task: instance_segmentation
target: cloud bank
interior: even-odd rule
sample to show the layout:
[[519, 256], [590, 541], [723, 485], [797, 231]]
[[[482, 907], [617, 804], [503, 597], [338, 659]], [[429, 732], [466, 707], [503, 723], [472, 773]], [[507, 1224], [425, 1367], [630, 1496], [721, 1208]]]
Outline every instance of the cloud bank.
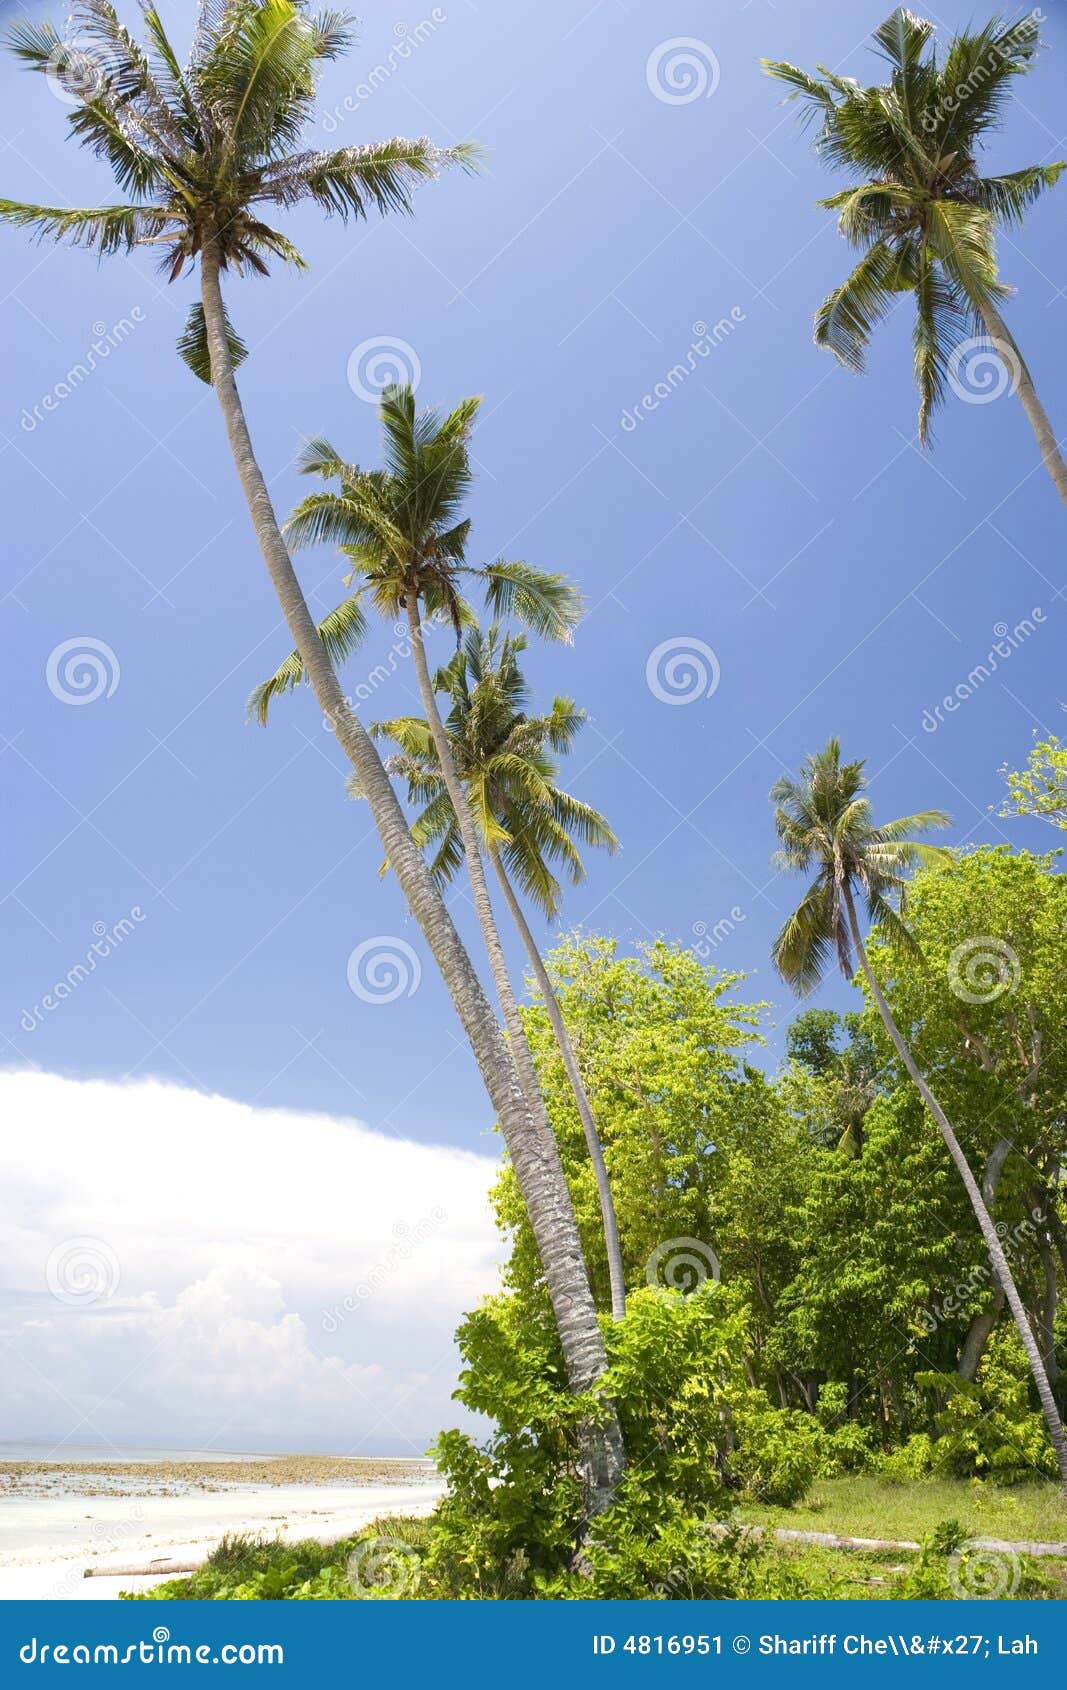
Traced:
[[436, 1429], [465, 1422], [450, 1396], [457, 1371], [452, 1335], [460, 1315], [496, 1284], [500, 1245], [486, 1203], [496, 1161], [466, 1152], [400, 1140], [353, 1120], [257, 1107], [159, 1082], [82, 1081], [22, 1069], [0, 1073], [0, 1439], [157, 1446], [421, 1454]]

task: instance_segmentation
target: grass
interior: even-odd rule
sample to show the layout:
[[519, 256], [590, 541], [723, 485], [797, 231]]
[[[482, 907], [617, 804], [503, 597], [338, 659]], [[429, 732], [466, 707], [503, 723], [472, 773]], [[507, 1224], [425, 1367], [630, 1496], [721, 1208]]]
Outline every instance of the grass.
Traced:
[[919, 1480], [902, 1483], [867, 1475], [817, 1481], [803, 1501], [791, 1508], [748, 1505], [739, 1510], [745, 1522], [860, 1537], [919, 1541], [941, 1521], [955, 1518], [970, 1536], [993, 1537], [1014, 1541], [1067, 1541], [1067, 1506], [1056, 1484], [1043, 1482], [1006, 1489], [975, 1480]]

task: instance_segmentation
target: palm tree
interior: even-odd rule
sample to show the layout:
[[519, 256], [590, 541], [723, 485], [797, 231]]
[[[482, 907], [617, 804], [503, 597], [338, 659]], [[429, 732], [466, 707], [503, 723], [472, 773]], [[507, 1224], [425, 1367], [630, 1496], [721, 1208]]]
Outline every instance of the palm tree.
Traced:
[[[449, 989], [499, 1119], [540, 1252], [571, 1388], [583, 1392], [601, 1378], [607, 1362], [570, 1198], [554, 1143], [531, 1105], [474, 969], [420, 851], [411, 840], [399, 802], [367, 730], [348, 707], [293, 568], [250, 437], [234, 374], [245, 352], [223, 306], [222, 273], [265, 272], [268, 258], [304, 263], [287, 238], [262, 220], [263, 209], [309, 202], [342, 218], [410, 208], [412, 189], [450, 164], [470, 162], [470, 149], [439, 150], [426, 141], [391, 140], [327, 152], [298, 149], [312, 107], [319, 67], [346, 49], [351, 21], [336, 12], [314, 17], [293, 0], [201, 0], [190, 59], [183, 68], [153, 6], [145, 8], [146, 52], [121, 25], [109, 0], [81, 0], [72, 16], [73, 46], [49, 27], [23, 21], [11, 33], [11, 47], [31, 68], [56, 78], [72, 102], [71, 132], [110, 165], [126, 198], [122, 204], [76, 209], [0, 201], [0, 219], [106, 254], [157, 244], [172, 280], [190, 260], [200, 260], [200, 302], [193, 309], [179, 348], [194, 371], [215, 388], [241, 486], [268, 573], [315, 696], [365, 790], [385, 850]], [[609, 1505], [622, 1471], [623, 1453], [617, 1422], [610, 1410], [602, 1422], [585, 1427], [583, 1447], [587, 1508], [591, 1515]]]
[[910, 833], [948, 825], [949, 817], [935, 809], [874, 826], [862, 761], [841, 764], [839, 741], [831, 738], [822, 752], [808, 757], [798, 778], [782, 776], [770, 790], [781, 847], [776, 860], [780, 868], [816, 873], [814, 881], [778, 935], [771, 955], [782, 978], [802, 995], [815, 987], [835, 954], [845, 978], [852, 978], [857, 958], [893, 1046], [936, 1123], [966, 1189], [988, 1251], [994, 1274], [1005, 1294], [1023, 1344], [1056, 1455], [1063, 1486], [1067, 1492], [1067, 1442], [1042, 1358], [990, 1213], [953, 1128], [917, 1066], [870, 963], [861, 932], [855, 902], [857, 889], [862, 893], [869, 917], [890, 942], [917, 954], [918, 944], [899, 911], [906, 887], [905, 871], [915, 865], [944, 866], [952, 862], [951, 851], [912, 841]]
[[[466, 555], [471, 523], [460, 515], [472, 478], [467, 441], [480, 401], [470, 397], [445, 416], [428, 408], [419, 414], [410, 385], [386, 388], [380, 406], [386, 468], [369, 472], [343, 459], [325, 439], [311, 440], [298, 461], [301, 470], [338, 483], [338, 490], [311, 494], [297, 506], [285, 528], [294, 546], [333, 540], [352, 567], [345, 581], [356, 589], [324, 619], [318, 630], [320, 647], [331, 661], [343, 658], [364, 637], [368, 604], [391, 622], [406, 618], [421, 698], [445, 787], [456, 818], [476, 913], [520, 1081], [530, 1109], [546, 1139], [554, 1142], [522, 1023], [486, 881], [479, 834], [440, 713], [425, 650], [424, 612], [432, 619], [447, 617], [459, 638], [474, 616], [460, 590], [468, 578], [479, 582], [494, 613], [515, 613], [545, 637], [567, 640], [582, 608], [579, 594], [564, 578], [518, 562], [470, 563]], [[252, 696], [249, 707], [264, 721], [271, 699], [304, 678], [304, 658], [297, 648]]]
[[[495, 624], [487, 634], [473, 627], [451, 662], [434, 677], [434, 687], [452, 702], [445, 724], [454, 763], [483, 843], [524, 946], [537, 985], [544, 1002], [581, 1121], [597, 1187], [605, 1241], [613, 1318], [625, 1316], [626, 1289], [618, 1227], [604, 1154], [579, 1064], [555, 991], [515, 886], [551, 920], [559, 914], [562, 890], [550, 864], [562, 865], [574, 885], [586, 876], [576, 840], [614, 852], [619, 843], [603, 815], [558, 786], [556, 754], [568, 752], [586, 717], [569, 698], [556, 697], [548, 714], [528, 716], [529, 687], [518, 660], [527, 644], [524, 634], [505, 636]], [[463, 860], [463, 843], [429, 724], [413, 716], [380, 723], [372, 732], [392, 739], [401, 749], [385, 766], [408, 782], [410, 800], [423, 806], [411, 830], [418, 845], [436, 845], [431, 867], [440, 883], [452, 881]]]
[[1010, 375], [1037, 440], [1046, 469], [1062, 499], [1067, 503], [1067, 465], [1021, 354], [998, 308], [1011, 290], [999, 280], [995, 243], [996, 225], [1021, 224], [1028, 209], [1065, 169], [1063, 161], [991, 176], [979, 174], [977, 156], [1001, 120], [1015, 78], [1030, 71], [1041, 46], [1037, 11], [1014, 22], [994, 19], [980, 29], [953, 36], [942, 56], [930, 48], [935, 25], [900, 7], [874, 32], [878, 51], [891, 67], [889, 82], [869, 87], [820, 67], [814, 75], [786, 62], [762, 61], [767, 72], [791, 88], [788, 98], [802, 100], [806, 118], [818, 121], [816, 152], [830, 167], [850, 172], [859, 181], [819, 204], [839, 213], [838, 230], [862, 255], [850, 276], [825, 299], [815, 315], [815, 340], [847, 367], [861, 372], [869, 335], [905, 291], [915, 296], [914, 365], [920, 396], [919, 437], [927, 442], [931, 416], [952, 377], [957, 348], [983, 326]]

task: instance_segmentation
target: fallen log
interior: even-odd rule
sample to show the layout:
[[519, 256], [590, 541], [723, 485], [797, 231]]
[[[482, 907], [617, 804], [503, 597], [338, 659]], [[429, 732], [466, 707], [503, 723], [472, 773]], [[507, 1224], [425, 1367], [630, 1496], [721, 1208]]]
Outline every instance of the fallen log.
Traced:
[[179, 1562], [157, 1561], [145, 1566], [101, 1566], [85, 1567], [83, 1576], [87, 1579], [94, 1577], [136, 1577], [153, 1576], [168, 1577], [197, 1571], [204, 1565], [204, 1561], [196, 1562]]
[[[891, 1540], [855, 1537], [826, 1532], [805, 1531], [785, 1528], [773, 1528], [773, 1536], [780, 1541], [796, 1542], [817, 1546], [875, 1552], [898, 1550], [917, 1552], [922, 1546], [914, 1540]], [[1055, 1557], [1067, 1559], [1067, 1542], [1010, 1541], [984, 1537], [967, 1539], [968, 1547], [1003, 1553], [1025, 1554], [1037, 1557]], [[766, 1528], [755, 1526], [744, 1528], [753, 1535], [765, 1535]]]

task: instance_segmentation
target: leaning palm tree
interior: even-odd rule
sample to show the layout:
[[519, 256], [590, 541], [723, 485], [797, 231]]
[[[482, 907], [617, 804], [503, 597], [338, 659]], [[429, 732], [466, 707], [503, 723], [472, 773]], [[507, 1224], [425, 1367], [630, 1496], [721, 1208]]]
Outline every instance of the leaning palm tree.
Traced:
[[[461, 513], [473, 479], [467, 442], [480, 401], [470, 397], [445, 416], [431, 409], [418, 412], [410, 385], [386, 388], [379, 405], [386, 468], [368, 471], [344, 460], [326, 440], [311, 440], [297, 462], [303, 471], [337, 483], [337, 490], [309, 494], [289, 517], [285, 532], [294, 546], [333, 540], [351, 566], [345, 582], [355, 590], [319, 625], [319, 642], [328, 659], [339, 660], [357, 645], [368, 628], [367, 606], [392, 622], [406, 619], [421, 698], [447, 793], [454, 810], [477, 917], [521, 1086], [546, 1137], [552, 1134], [520, 1016], [486, 879], [478, 832], [441, 716], [426, 655], [424, 617], [449, 620], [459, 638], [474, 615], [461, 589], [476, 582], [494, 613], [513, 613], [545, 637], [567, 640], [581, 611], [580, 595], [564, 578], [519, 562], [471, 563], [467, 555], [471, 523]], [[304, 678], [304, 659], [298, 648], [252, 696], [249, 707], [264, 721], [271, 699]]]
[[[595, 1177], [604, 1234], [613, 1318], [622, 1319], [626, 1308], [625, 1278], [615, 1209], [603, 1149], [577, 1057], [555, 991], [516, 887], [551, 920], [559, 914], [562, 891], [552, 865], [561, 866], [574, 885], [586, 877], [578, 842], [615, 852], [619, 843], [603, 815], [559, 786], [557, 755], [569, 751], [586, 717], [572, 700], [556, 696], [548, 714], [529, 716], [530, 689], [518, 659], [528, 644], [524, 635], [503, 635], [495, 624], [487, 633], [471, 628], [452, 661], [434, 676], [434, 688], [451, 702], [445, 726], [456, 772], [466, 792], [483, 846], [524, 946], [535, 981], [541, 994], [579, 1115]], [[439, 882], [451, 882], [464, 860], [463, 842], [431, 729], [426, 720], [408, 716], [385, 721], [371, 731], [392, 739], [401, 749], [386, 765], [390, 773], [407, 780], [409, 799], [422, 805], [411, 831], [418, 845], [436, 847], [430, 866]]]
[[830, 739], [823, 751], [807, 759], [799, 777], [782, 776], [770, 790], [781, 847], [776, 859], [779, 868], [817, 873], [807, 892], [778, 935], [771, 955], [782, 978], [802, 995], [815, 987], [835, 955], [845, 978], [852, 978], [857, 957], [872, 997], [901, 1062], [933, 1118], [963, 1182], [982, 1233], [996, 1279], [1006, 1295], [1029, 1365], [1056, 1455], [1063, 1487], [1067, 1492], [1067, 1450], [1060, 1415], [1030, 1323], [984, 1198], [953, 1128], [915, 1062], [868, 957], [856, 908], [856, 894], [861, 893], [871, 922], [877, 922], [889, 942], [917, 954], [918, 944], [901, 913], [907, 870], [915, 865], [944, 866], [952, 862], [952, 852], [911, 840], [911, 833], [946, 826], [950, 818], [934, 809], [878, 826], [873, 823], [862, 761], [841, 764], [839, 741]]
[[[579, 1392], [596, 1385], [607, 1362], [570, 1198], [554, 1143], [522, 1082], [474, 969], [420, 851], [412, 841], [398, 800], [369, 734], [346, 702], [297, 578], [254, 450], [233, 372], [246, 352], [223, 306], [222, 276], [267, 271], [269, 259], [304, 263], [285, 235], [263, 220], [268, 211], [308, 202], [342, 218], [410, 209], [413, 189], [449, 164], [470, 162], [469, 149], [439, 150], [424, 140], [394, 140], [324, 152], [298, 145], [312, 112], [318, 70], [348, 45], [351, 22], [339, 12], [313, 16], [296, 0], [202, 0], [188, 62], [183, 67], [153, 5], [144, 9], [147, 51], [122, 26], [109, 0], [79, 0], [66, 41], [49, 26], [24, 21], [11, 30], [10, 45], [31, 68], [55, 79], [70, 102], [71, 132], [110, 166], [125, 197], [122, 203], [78, 209], [0, 200], [0, 219], [105, 255], [155, 245], [172, 280], [198, 258], [201, 292], [179, 346], [189, 365], [216, 391], [240, 482], [269, 576], [319, 705], [364, 787], [385, 851], [450, 991], [502, 1127], [542, 1260], [570, 1385]], [[594, 1514], [609, 1504], [622, 1471], [623, 1453], [617, 1421], [610, 1411], [582, 1434], [587, 1507]]]
[[786, 84], [819, 126], [815, 141], [818, 157], [857, 179], [853, 185], [819, 203], [839, 214], [838, 230], [862, 255], [850, 276], [829, 294], [815, 315], [815, 340], [847, 367], [861, 372], [870, 334], [905, 291], [915, 296], [914, 367], [920, 396], [919, 437], [927, 442], [932, 412], [945, 396], [946, 385], [966, 379], [959, 369], [960, 348], [983, 327], [1009, 373], [1037, 440], [1044, 464], [1061, 498], [1067, 503], [1067, 466], [1022, 355], [998, 308], [1010, 291], [999, 279], [995, 242], [996, 226], [1020, 224], [1030, 206], [1060, 177], [1065, 162], [1033, 165], [1002, 175], [981, 175], [977, 157], [1001, 120], [1015, 79], [1031, 70], [1041, 45], [1037, 11], [1011, 23], [1001, 19], [952, 37], [941, 56], [930, 45], [935, 25], [900, 7], [875, 32], [876, 47], [891, 68], [888, 82], [868, 87], [821, 67], [812, 75], [786, 62], [763, 61], [766, 72]]

